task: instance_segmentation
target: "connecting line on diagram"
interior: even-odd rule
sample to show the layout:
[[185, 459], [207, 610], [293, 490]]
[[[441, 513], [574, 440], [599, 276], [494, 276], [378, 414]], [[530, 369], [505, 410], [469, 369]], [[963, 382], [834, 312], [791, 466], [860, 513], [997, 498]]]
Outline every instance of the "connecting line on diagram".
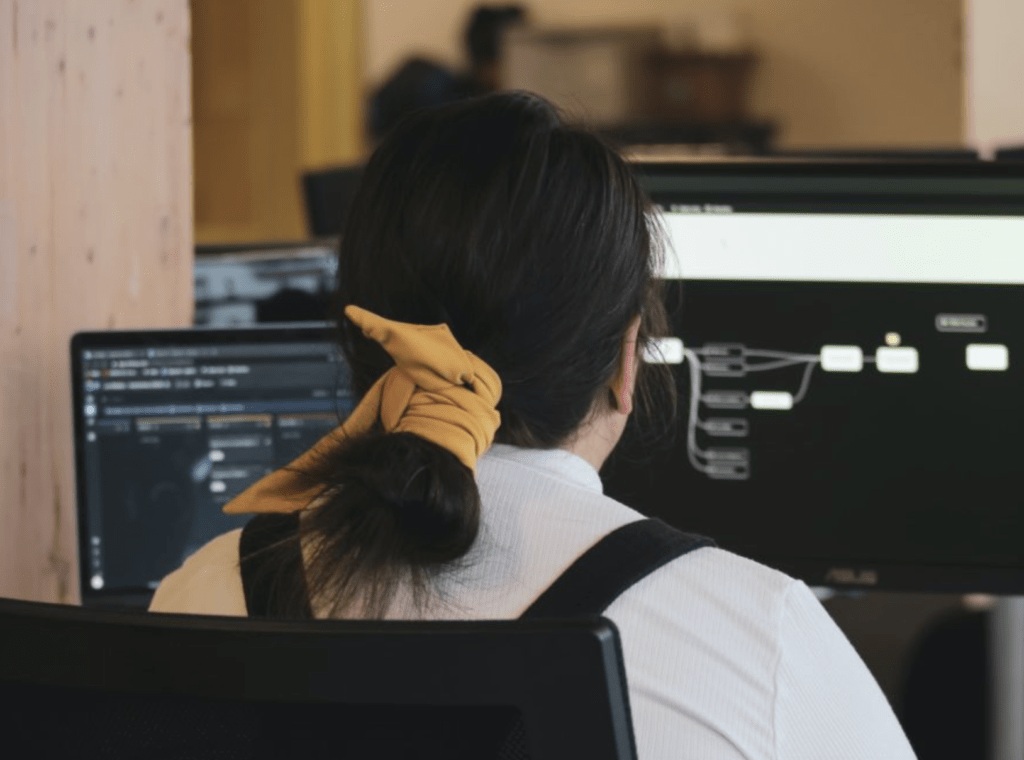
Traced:
[[[747, 480], [750, 476], [750, 449], [736, 446], [710, 446], [703, 449], [698, 442], [698, 431], [717, 439], [744, 439], [749, 433], [749, 420], [738, 416], [701, 416], [701, 403], [708, 409], [724, 413], [748, 410], [789, 410], [806, 398], [815, 369], [824, 366], [828, 371], [859, 372], [865, 363], [873, 363], [877, 359], [865, 356], [857, 346], [826, 346], [819, 355], [751, 348], [738, 344], [708, 344], [700, 348], [685, 348], [678, 358], [687, 362], [690, 379], [690, 398], [686, 440], [688, 461], [695, 469], [713, 479], [724, 480]], [[804, 367], [799, 385], [795, 393], [778, 390], [704, 390], [705, 378], [742, 378], [755, 373], [768, 372], [800, 366]], [[913, 358], [916, 366], [916, 351]]]
[[[720, 441], [744, 439], [749, 435], [750, 424], [746, 417], [738, 416], [748, 410], [769, 412], [791, 410], [805, 399], [816, 368], [828, 373], [860, 373], [869, 363], [881, 374], [916, 374], [919, 370], [919, 353], [915, 347], [903, 345], [899, 332], [886, 333], [885, 345], [877, 347], [872, 356], [867, 356], [861, 347], [854, 345], [822, 345], [818, 354], [752, 348], [736, 343], [707, 343], [697, 349], [687, 346], [677, 337], [659, 338], [645, 358], [649, 362], [688, 365], [690, 384], [690, 398], [686, 440], [688, 460], [695, 469], [712, 479], [727, 480], [747, 480], [750, 476], [750, 448], [712, 444], [703, 449], [698, 442], [698, 434]], [[768, 390], [705, 389], [705, 382], [716, 379], [743, 379], [751, 375], [802, 366], [803, 372], [796, 392]], [[1003, 343], [966, 343], [964, 357], [967, 370], [974, 372], [1006, 372], [1009, 368], [1009, 348]], [[952, 315], [938, 315], [939, 332], [953, 332], [953, 328], [942, 329], [952, 319]], [[700, 416], [702, 406], [710, 412], [705, 418]]]

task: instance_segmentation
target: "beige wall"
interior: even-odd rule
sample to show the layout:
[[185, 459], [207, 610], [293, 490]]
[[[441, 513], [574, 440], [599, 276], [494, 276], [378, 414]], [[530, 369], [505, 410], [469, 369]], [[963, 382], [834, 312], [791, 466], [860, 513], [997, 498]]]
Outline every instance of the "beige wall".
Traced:
[[[701, 0], [684, 4], [676, 0], [648, 0], [630, 3], [619, 0], [545, 0], [529, 3], [535, 23], [546, 25], [656, 22], [674, 25], [700, 18], [711, 19], [720, 30], [722, 19], [736, 19], [738, 26], [762, 54], [763, 62], [752, 89], [752, 109], [756, 115], [777, 120], [782, 144], [790, 147], [952, 145], [963, 141], [962, 0]], [[406, 56], [417, 51], [455, 65], [461, 64], [461, 29], [474, 2], [467, 0], [365, 0], [366, 78], [375, 85]]]
[[986, 154], [1001, 146], [1024, 145], [1024, 47], [1020, 39], [1024, 29], [1024, 0], [967, 0], [965, 85], [966, 91], [966, 129], [969, 142]]
[[75, 330], [189, 324], [192, 316], [192, 257], [191, 139], [187, 0], [0, 0], [0, 241], [0, 595], [47, 601], [74, 601], [78, 598], [75, 499], [73, 473], [68, 342]]

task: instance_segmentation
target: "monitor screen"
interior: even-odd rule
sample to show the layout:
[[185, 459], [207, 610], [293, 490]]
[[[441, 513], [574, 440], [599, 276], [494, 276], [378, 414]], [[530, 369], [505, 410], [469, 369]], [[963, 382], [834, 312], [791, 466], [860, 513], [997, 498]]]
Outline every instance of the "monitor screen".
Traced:
[[218, 534], [242, 526], [247, 518], [222, 514], [223, 505], [262, 476], [294, 459], [340, 422], [352, 408], [347, 370], [323, 324], [251, 329], [88, 333], [76, 334], [72, 344], [80, 540], [83, 601], [150, 591], [189, 555]]
[[672, 433], [654, 442], [632, 429], [604, 472], [608, 495], [679, 527], [713, 537], [722, 546], [820, 585], [1021, 592], [1024, 588], [1024, 498], [1018, 484], [1024, 450], [1016, 436], [1024, 421], [1024, 171], [995, 166], [792, 165], [767, 163], [662, 165], [642, 167], [643, 181], [657, 206], [667, 242], [664, 274], [673, 330], [648, 358], [673, 365], [680, 417]]
[[234, 327], [265, 323], [326, 320], [331, 318], [328, 311], [337, 273], [337, 249], [331, 241], [315, 242], [256, 244], [233, 246], [197, 246], [194, 268], [195, 296], [195, 325], [208, 327]]

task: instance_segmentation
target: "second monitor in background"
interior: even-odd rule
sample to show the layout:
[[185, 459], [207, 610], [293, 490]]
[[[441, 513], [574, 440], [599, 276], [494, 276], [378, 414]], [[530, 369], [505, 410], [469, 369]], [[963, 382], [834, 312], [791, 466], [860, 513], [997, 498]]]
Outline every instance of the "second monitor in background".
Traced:
[[329, 309], [337, 272], [337, 250], [334, 241], [320, 241], [197, 247], [195, 261], [195, 325], [207, 327], [239, 327], [262, 323], [324, 321], [330, 318]]

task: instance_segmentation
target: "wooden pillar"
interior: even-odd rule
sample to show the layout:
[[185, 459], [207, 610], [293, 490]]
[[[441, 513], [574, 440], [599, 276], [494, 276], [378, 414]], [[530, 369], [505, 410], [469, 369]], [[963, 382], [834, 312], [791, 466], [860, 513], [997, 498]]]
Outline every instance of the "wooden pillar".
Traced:
[[191, 114], [188, 0], [0, 0], [0, 596], [71, 603], [79, 598], [68, 342], [75, 330], [180, 325], [191, 323], [193, 297]]
[[193, 57], [195, 124], [196, 235], [200, 243], [244, 242], [303, 238], [308, 233], [299, 180], [303, 170], [331, 164], [359, 162], [363, 151], [362, 35], [359, 0], [207, 0], [193, 4]]
[[301, 0], [299, 7], [299, 119], [300, 123], [299, 166], [306, 169], [339, 164], [356, 163], [365, 159], [365, 128], [363, 72], [363, 31], [361, 3], [357, 0]]

